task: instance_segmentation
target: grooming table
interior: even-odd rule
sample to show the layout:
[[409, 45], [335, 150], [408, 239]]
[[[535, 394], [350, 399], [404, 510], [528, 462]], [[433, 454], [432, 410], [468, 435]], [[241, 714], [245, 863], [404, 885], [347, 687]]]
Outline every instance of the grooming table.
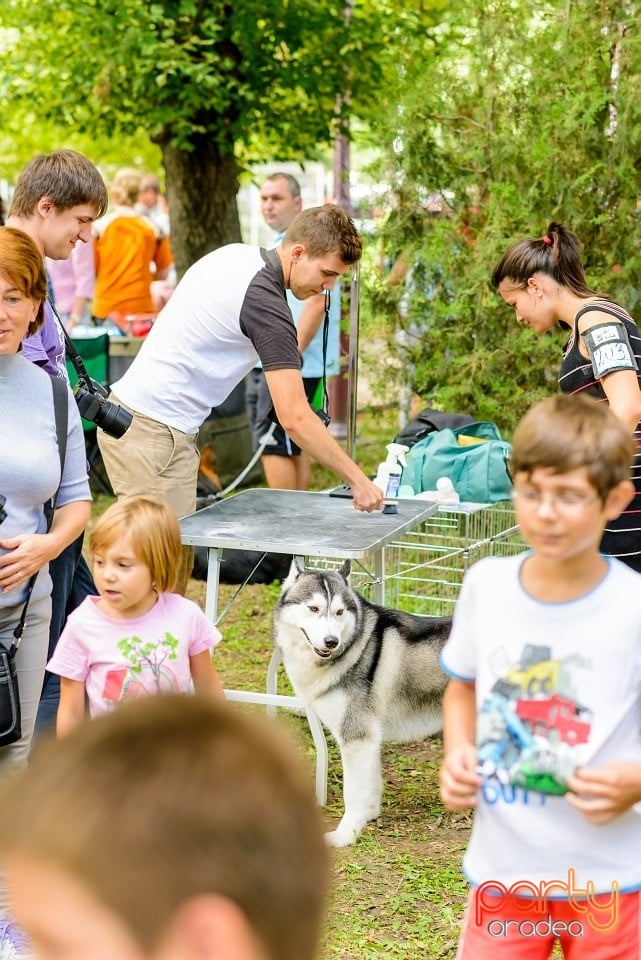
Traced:
[[[369, 514], [354, 510], [351, 500], [341, 497], [332, 497], [327, 493], [256, 488], [243, 491], [181, 519], [182, 544], [207, 547], [208, 555], [205, 614], [215, 623], [217, 614], [221, 557], [222, 549], [291, 554], [302, 561], [307, 557], [324, 557], [338, 559], [372, 559], [374, 568], [376, 602], [384, 604], [384, 550], [386, 545], [433, 515], [438, 508], [434, 502], [419, 500], [396, 500], [397, 513], [374, 512]], [[314, 713], [306, 709], [300, 698], [276, 694], [277, 673], [281, 660], [280, 651], [275, 647], [267, 673], [266, 692], [225, 690], [227, 699], [262, 704], [272, 708], [279, 706], [306, 712], [317, 754], [316, 793], [319, 804], [325, 805], [327, 790], [327, 746], [322, 726]]]

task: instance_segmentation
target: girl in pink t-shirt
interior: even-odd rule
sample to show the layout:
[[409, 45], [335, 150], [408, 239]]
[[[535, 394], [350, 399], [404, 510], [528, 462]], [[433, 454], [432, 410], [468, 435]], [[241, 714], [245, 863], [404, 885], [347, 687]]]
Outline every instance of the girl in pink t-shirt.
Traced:
[[137, 496], [121, 499], [106, 510], [90, 532], [89, 545], [93, 561], [93, 575], [100, 596], [90, 596], [70, 614], [47, 669], [61, 677], [61, 693], [57, 719], [57, 734], [62, 735], [83, 719], [87, 701], [91, 717], [110, 710], [123, 699], [159, 692], [207, 692], [222, 697], [222, 685], [212, 663], [212, 652], [221, 635], [194, 602], [171, 592], [176, 580], [181, 552], [180, 527], [169, 506]]

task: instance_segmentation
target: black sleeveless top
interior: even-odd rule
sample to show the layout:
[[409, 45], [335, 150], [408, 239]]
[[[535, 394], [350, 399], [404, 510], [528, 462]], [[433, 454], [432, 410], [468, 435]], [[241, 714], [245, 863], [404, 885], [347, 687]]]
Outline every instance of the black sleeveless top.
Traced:
[[[635, 496], [620, 517], [608, 523], [601, 544], [602, 552], [616, 557], [641, 573], [641, 422], [634, 431], [637, 451], [631, 475], [636, 491]], [[563, 361], [559, 372], [559, 385], [563, 393], [572, 394], [584, 392], [599, 402], [607, 402], [607, 397], [600, 380], [596, 378], [591, 361], [583, 356], [579, 349], [578, 313], [572, 333], [564, 349]], [[637, 377], [641, 382], [641, 333], [632, 317], [619, 305], [607, 300], [595, 300], [586, 305], [588, 310], [601, 311], [612, 315], [625, 326], [633, 353], [637, 362]], [[587, 311], [584, 307], [579, 313], [583, 315]]]

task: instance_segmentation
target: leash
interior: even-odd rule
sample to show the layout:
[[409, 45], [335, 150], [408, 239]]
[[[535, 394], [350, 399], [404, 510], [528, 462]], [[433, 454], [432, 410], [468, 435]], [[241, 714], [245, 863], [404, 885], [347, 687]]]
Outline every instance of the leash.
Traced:
[[263, 453], [265, 447], [270, 443], [277, 425], [274, 421], [266, 433], [259, 439], [257, 449], [248, 463], [238, 475], [225, 489], [214, 495], [216, 500], [221, 499], [236, 488], [254, 466]]
[[[224, 489], [201, 498], [199, 500], [203, 506], [211, 505], [222, 499], [237, 487], [251, 470], [262, 455], [265, 447], [271, 440], [277, 424], [272, 422], [267, 432], [260, 439], [256, 450], [247, 464], [230, 484]], [[237, 428], [230, 428], [227, 432], [233, 432]]]

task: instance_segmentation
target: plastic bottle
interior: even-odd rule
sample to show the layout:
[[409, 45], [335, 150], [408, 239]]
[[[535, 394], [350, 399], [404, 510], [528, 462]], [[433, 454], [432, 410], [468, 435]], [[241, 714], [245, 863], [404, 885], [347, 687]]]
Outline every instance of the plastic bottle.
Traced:
[[401, 444], [391, 443], [386, 446], [388, 452], [386, 460], [379, 464], [374, 482], [383, 492], [384, 497], [398, 497], [401, 475], [406, 464], [405, 455], [410, 448]]
[[457, 504], [461, 501], [459, 495], [455, 489], [450, 478], [446, 477], [440, 477], [436, 482], [436, 489], [421, 492], [417, 497], [424, 500], [428, 500], [443, 505], [448, 505]]
[[440, 477], [436, 483], [436, 487], [438, 495], [438, 502], [442, 504], [456, 504], [460, 502], [460, 498], [450, 478], [448, 477]]

